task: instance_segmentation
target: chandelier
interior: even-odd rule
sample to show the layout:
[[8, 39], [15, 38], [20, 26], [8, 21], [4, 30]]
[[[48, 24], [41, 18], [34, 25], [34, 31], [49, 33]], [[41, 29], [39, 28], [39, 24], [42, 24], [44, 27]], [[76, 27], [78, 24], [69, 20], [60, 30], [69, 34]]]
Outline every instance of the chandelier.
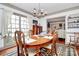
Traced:
[[40, 8], [40, 2], [38, 5], [38, 9], [34, 8], [32, 12], [33, 16], [39, 18], [43, 17], [47, 15], [47, 11], [45, 11], [45, 10]]

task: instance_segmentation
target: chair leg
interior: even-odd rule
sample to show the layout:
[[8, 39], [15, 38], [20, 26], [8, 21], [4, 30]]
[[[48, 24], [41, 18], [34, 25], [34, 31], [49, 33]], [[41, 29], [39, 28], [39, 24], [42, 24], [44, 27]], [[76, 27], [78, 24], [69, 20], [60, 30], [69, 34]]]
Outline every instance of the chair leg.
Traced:
[[19, 51], [19, 47], [17, 47], [17, 55], [20, 56]]
[[56, 48], [56, 45], [52, 45], [51, 53], [52, 57], [54, 55], [58, 56]]
[[56, 43], [54, 46], [55, 51], [54, 49], [56, 56], [58, 56], [56, 47]]
[[40, 52], [40, 48], [36, 48], [36, 53]]

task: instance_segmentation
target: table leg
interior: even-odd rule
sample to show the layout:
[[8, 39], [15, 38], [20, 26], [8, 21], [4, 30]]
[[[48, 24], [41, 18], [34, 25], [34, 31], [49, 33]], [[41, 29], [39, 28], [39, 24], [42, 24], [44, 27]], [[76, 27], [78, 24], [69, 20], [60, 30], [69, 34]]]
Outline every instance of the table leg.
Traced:
[[36, 52], [34, 52], [38, 55], [36, 56], [39, 56], [40, 48], [36, 48]]

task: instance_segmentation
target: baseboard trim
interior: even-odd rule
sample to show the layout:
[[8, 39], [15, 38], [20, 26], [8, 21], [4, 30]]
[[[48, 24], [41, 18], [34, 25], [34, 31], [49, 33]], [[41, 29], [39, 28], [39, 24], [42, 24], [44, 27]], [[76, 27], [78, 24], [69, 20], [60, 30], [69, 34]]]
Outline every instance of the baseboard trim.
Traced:
[[13, 45], [9, 46], [0, 48], [0, 52], [11, 48], [16, 47], [16, 45]]

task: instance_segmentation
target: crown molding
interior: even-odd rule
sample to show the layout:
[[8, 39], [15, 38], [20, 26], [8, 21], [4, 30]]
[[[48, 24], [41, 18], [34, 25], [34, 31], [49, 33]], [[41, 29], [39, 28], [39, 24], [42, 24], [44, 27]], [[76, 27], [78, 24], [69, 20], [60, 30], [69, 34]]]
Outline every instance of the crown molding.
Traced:
[[11, 3], [0, 3], [1, 4], [5, 6], [7, 6], [14, 9], [18, 10], [31, 15], [33, 16], [33, 14], [25, 10], [15, 6], [10, 4]]
[[[46, 17], [52, 15], [63, 12], [69, 11], [77, 9], [79, 9], [79, 6], [74, 6], [76, 7], [73, 7], [62, 10], [56, 12], [50, 13], [43, 17]], [[10, 4], [11, 3], [0, 3], [1, 4], [7, 6], [11, 8], [13, 8], [18, 10], [29, 14], [33, 16], [33, 14], [25, 10], [15, 6]]]
[[52, 13], [47, 14], [45, 17], [52, 15], [63, 12], [70, 11], [74, 10], [79, 9], [79, 6], [74, 6], [76, 7], [73, 7], [62, 10]]

